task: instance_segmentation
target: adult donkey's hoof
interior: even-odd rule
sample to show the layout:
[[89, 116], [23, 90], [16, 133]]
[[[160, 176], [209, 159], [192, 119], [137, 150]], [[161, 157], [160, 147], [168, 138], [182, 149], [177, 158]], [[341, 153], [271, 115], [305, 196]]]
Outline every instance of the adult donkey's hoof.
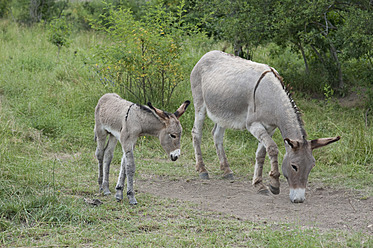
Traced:
[[258, 194], [265, 195], [269, 195], [269, 191], [267, 187], [262, 183], [256, 183], [258, 184], [254, 184], [254, 188], [256, 189]]
[[275, 187], [271, 185], [270, 184], [269, 188], [272, 193], [276, 195], [278, 195], [280, 192], [280, 188], [279, 187]]
[[258, 192], [257, 190], [258, 194], [265, 195], [267, 195], [265, 196], [269, 195], [269, 190], [266, 188], [261, 188], [263, 189], [259, 189]]
[[104, 196], [107, 196], [111, 194], [110, 190], [106, 189], [108, 190], [104, 190], [103, 193]]
[[200, 179], [209, 179], [209, 175], [208, 172], [204, 172], [199, 174]]
[[234, 174], [232, 173], [228, 173], [230, 174], [223, 175], [223, 179], [232, 180], [234, 180]]

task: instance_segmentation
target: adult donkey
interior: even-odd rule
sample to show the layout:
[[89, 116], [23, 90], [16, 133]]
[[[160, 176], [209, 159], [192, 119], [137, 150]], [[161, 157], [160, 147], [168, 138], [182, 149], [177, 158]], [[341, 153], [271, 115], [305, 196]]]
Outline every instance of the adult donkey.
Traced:
[[[99, 100], [95, 110], [95, 126], [94, 130], [97, 143], [96, 156], [98, 160], [98, 181], [100, 189], [104, 195], [110, 194], [109, 185], [109, 176], [110, 164], [113, 157], [114, 149], [119, 139], [123, 153], [118, 181], [116, 187], [116, 199], [120, 202], [123, 198], [123, 191], [125, 179], [127, 175], [127, 196], [131, 205], [137, 204], [135, 197], [133, 186], [133, 179], [135, 171], [135, 166], [133, 152], [138, 136], [149, 135], [158, 136], [162, 146], [173, 162], [176, 161], [180, 155], [180, 140], [182, 132], [182, 128], [179, 119], [185, 111], [191, 101], [186, 101], [179, 107], [175, 113], [171, 114], [154, 107], [148, 102], [148, 107], [132, 103], [121, 98], [116, 94], [104, 94]], [[106, 142], [107, 136], [109, 136], [107, 143]]]
[[239, 129], [246, 129], [258, 139], [259, 143], [256, 153], [255, 171], [252, 183], [259, 193], [268, 193], [268, 188], [262, 183], [262, 173], [265, 157], [267, 152], [271, 162], [270, 181], [269, 189], [274, 194], [279, 194], [280, 190], [278, 163], [278, 148], [272, 137], [276, 128], [278, 127], [285, 142], [286, 152], [283, 159], [282, 170], [289, 184], [291, 201], [297, 203], [305, 201], [305, 189], [309, 173], [316, 163], [311, 150], [330, 144], [340, 139], [340, 137], [324, 138], [308, 141], [300, 113], [290, 95], [285, 89], [282, 79], [276, 71], [267, 65], [246, 60], [218, 51], [211, 51], [204, 55], [195, 66], [191, 74], [191, 85], [195, 110], [195, 121], [192, 131], [196, 162], [196, 169], [200, 174], [201, 178], [208, 180], [209, 176], [202, 158], [201, 148], [202, 128], [206, 112], [215, 125], [212, 132], [216, 149], [225, 178], [233, 178], [233, 172], [229, 167], [223, 146], [223, 137], [226, 128]]

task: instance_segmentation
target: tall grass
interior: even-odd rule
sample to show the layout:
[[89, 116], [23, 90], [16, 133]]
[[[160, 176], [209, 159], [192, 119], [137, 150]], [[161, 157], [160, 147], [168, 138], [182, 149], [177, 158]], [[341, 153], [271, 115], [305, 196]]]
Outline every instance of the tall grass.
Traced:
[[[54, 245], [99, 247], [106, 246], [124, 246], [217, 247], [246, 246], [299, 247], [300, 243], [306, 247], [323, 245], [331, 247], [360, 246], [362, 241], [372, 242], [367, 237], [362, 238], [359, 234], [331, 233], [320, 234], [317, 229], [304, 230], [296, 226], [286, 225], [257, 224], [214, 213], [198, 211], [193, 205], [173, 200], [160, 199], [146, 194], [137, 195], [142, 205], [132, 208], [125, 204], [118, 204], [110, 198], [101, 198], [105, 204], [97, 208], [86, 206], [83, 197], [97, 198], [96, 161], [94, 157], [95, 144], [93, 140], [94, 108], [100, 96], [113, 90], [101, 84], [94, 72], [84, 63], [92, 47], [105, 41], [104, 37], [91, 32], [73, 34], [71, 47], [61, 49], [60, 59], [57, 61], [57, 48], [48, 42], [44, 26], [24, 28], [2, 19], [0, 26], [0, 244], [6, 246], [50, 246]], [[372, 127], [365, 128], [363, 109], [343, 109], [332, 103], [316, 102], [296, 97], [303, 111], [309, 138], [342, 135], [342, 140], [315, 154], [318, 164], [311, 174], [312, 180], [319, 180], [342, 187], [356, 188], [372, 195]], [[176, 164], [162, 161], [165, 156], [156, 138], [141, 137], [138, 142], [135, 155], [138, 162], [137, 175], [155, 174], [176, 178], [194, 177], [194, 158], [191, 134], [194, 117], [194, 109], [192, 105], [181, 118], [184, 131], [182, 140], [183, 156]], [[238, 177], [251, 178], [257, 141], [248, 133], [228, 130], [225, 137], [227, 154], [232, 167]], [[210, 132], [213, 124], [208, 119], [205, 124], [203, 150], [210, 172], [220, 176], [218, 162]], [[206, 51], [217, 47], [213, 44], [195, 48], [192, 41], [185, 41], [191, 44], [184, 57], [193, 65]], [[186, 79], [177, 89], [178, 100], [166, 111], [174, 111], [179, 104], [187, 99], [192, 100], [189, 83]], [[118, 147], [113, 163], [113, 179], [117, 173], [121, 152]], [[284, 153], [281, 135], [276, 131], [275, 139], [281, 149], [280, 156]]]

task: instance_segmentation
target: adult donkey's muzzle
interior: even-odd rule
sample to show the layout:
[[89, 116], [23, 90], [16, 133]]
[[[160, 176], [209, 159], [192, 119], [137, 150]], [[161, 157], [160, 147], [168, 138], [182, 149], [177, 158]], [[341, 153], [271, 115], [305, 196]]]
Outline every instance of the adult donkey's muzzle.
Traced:
[[294, 189], [290, 188], [290, 192], [289, 197], [290, 195], [290, 200], [294, 203], [303, 203], [305, 200], [305, 188], [298, 188]]
[[178, 149], [170, 153], [170, 157], [172, 161], [176, 161], [180, 155], [181, 154], [180, 149]]

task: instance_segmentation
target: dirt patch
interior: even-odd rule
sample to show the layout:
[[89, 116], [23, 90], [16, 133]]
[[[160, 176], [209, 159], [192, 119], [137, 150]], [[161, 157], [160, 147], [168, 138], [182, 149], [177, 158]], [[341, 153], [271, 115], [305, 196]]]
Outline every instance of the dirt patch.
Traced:
[[326, 188], [319, 185], [310, 184], [307, 189], [306, 194], [306, 202], [299, 204], [294, 204], [290, 202], [287, 182], [283, 181], [282, 182], [280, 195], [271, 195], [265, 196], [257, 194], [249, 182], [242, 179], [237, 179], [233, 181], [229, 181], [222, 179], [218, 179], [202, 180], [198, 179], [178, 180], [172, 180], [156, 177], [144, 175], [143, 179], [136, 179], [135, 187], [139, 192], [148, 193], [161, 197], [174, 198], [179, 199], [197, 204], [200, 209], [220, 212], [234, 216], [239, 219], [248, 220], [259, 223], [294, 223], [302, 226], [306, 228], [317, 228], [321, 230], [336, 229], [347, 231], [361, 231], [369, 234], [373, 234], [373, 199], [365, 197], [355, 192], [350, 192], [346, 190]]

